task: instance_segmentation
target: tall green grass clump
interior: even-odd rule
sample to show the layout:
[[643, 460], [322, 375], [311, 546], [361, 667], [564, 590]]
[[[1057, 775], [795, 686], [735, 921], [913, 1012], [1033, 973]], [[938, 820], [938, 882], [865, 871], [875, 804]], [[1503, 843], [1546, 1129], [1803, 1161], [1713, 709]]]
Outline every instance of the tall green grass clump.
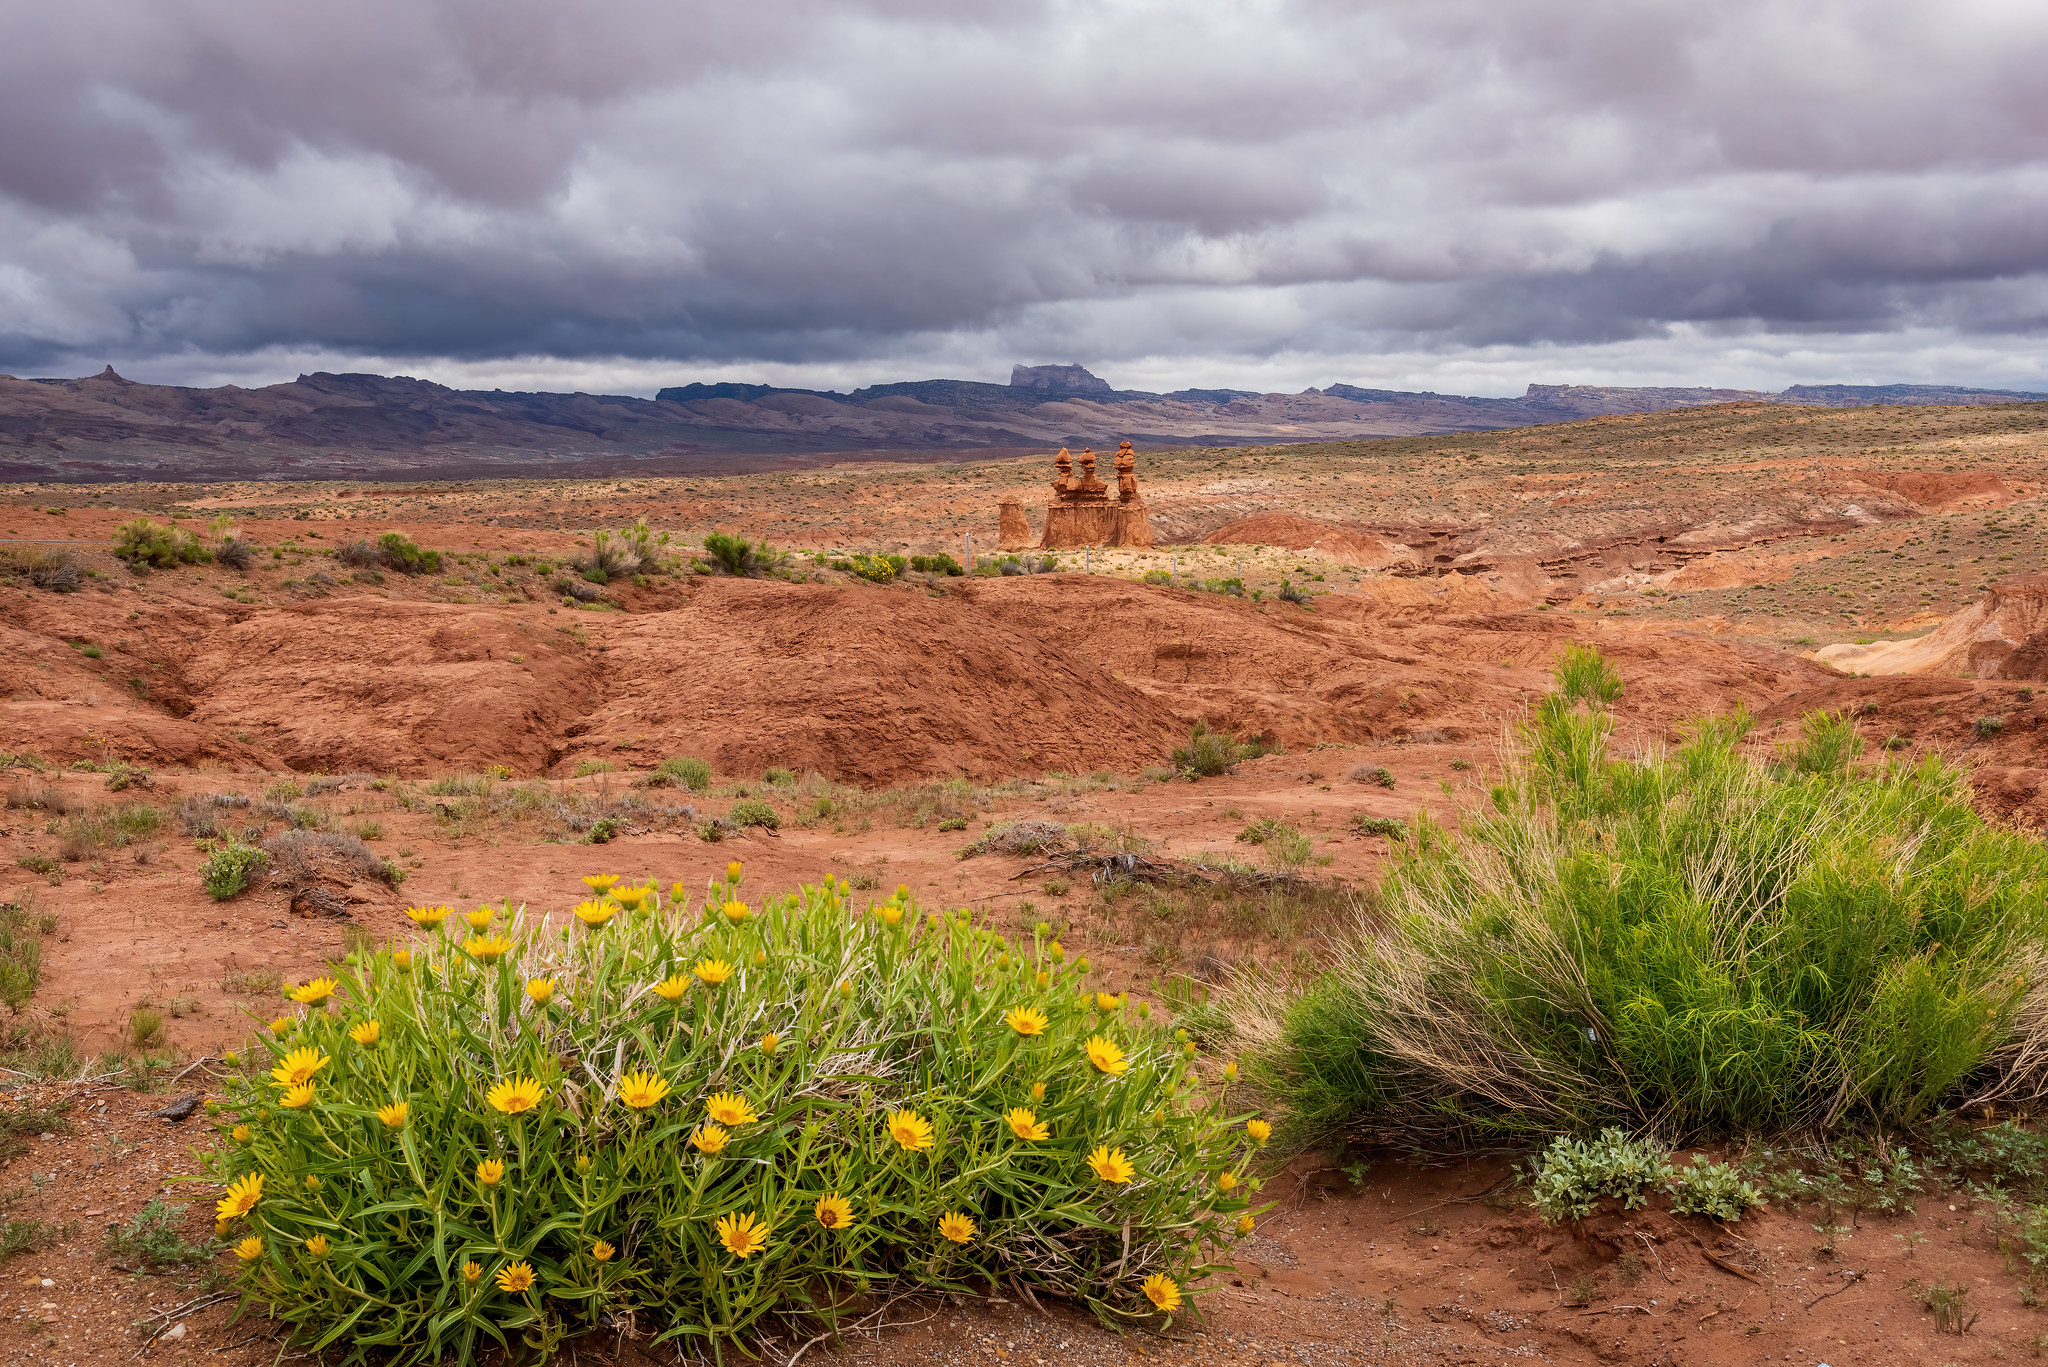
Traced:
[[358, 953], [341, 973], [290, 990], [300, 1008], [278, 1018], [229, 1084], [216, 1166], [222, 1234], [239, 1260], [239, 1288], [314, 1346], [399, 1364], [475, 1357], [516, 1343], [544, 1359], [568, 1334], [631, 1317], [683, 1351], [712, 1355], [751, 1333], [825, 1325], [865, 1293], [908, 1287], [961, 1292], [1014, 1284], [1083, 1300], [1105, 1319], [1162, 1323], [1210, 1255], [1248, 1227], [1249, 1155], [1268, 1132], [1194, 1086], [1192, 1052], [1119, 997], [1088, 990], [1086, 969], [1045, 932], [1015, 944], [959, 916], [922, 915], [905, 892], [858, 914], [834, 881], [747, 906], [734, 864], [697, 914], [648, 888], [587, 879], [604, 890], [563, 922], [510, 909], [413, 908], [428, 937], [406, 949]]
[[1988, 824], [1971, 809], [1965, 776], [1934, 758], [1859, 768], [1849, 719], [1817, 713], [1778, 763], [1749, 759], [1741, 746], [1753, 723], [1744, 711], [1693, 721], [1678, 749], [1617, 759], [1611, 743], [1621, 679], [1595, 651], [1572, 648], [1523, 736], [1523, 750], [1485, 809], [1465, 814], [1455, 835], [1422, 820], [1382, 890], [1380, 918], [1342, 945], [1336, 966], [1297, 1000], [1252, 986], [1237, 998], [1241, 1029], [1262, 1042], [1265, 1077], [1305, 1129], [1343, 1125], [1414, 1139], [1476, 1133], [1533, 1137], [1612, 1124], [1684, 1134], [1824, 1126], [1851, 1117], [1910, 1124], [1946, 1103], [2033, 1091], [2048, 1068], [2048, 858], [2039, 839]]

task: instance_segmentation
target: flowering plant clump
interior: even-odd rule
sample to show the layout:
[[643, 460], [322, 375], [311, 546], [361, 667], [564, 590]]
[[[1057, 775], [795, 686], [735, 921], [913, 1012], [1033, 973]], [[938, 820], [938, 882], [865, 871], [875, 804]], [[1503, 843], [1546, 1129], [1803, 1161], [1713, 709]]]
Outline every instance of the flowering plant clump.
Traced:
[[692, 1353], [762, 1330], [764, 1317], [831, 1318], [866, 1293], [901, 1285], [964, 1293], [1008, 1281], [1085, 1301], [1100, 1317], [1163, 1324], [1250, 1223], [1257, 1133], [1198, 1083], [1184, 1045], [1134, 1004], [1090, 992], [1084, 960], [1067, 960], [1044, 932], [1015, 945], [962, 914], [924, 917], [899, 890], [895, 918], [853, 910], [838, 882], [752, 900], [738, 918], [732, 871], [697, 912], [644, 886], [618, 904], [607, 886], [568, 916], [540, 918], [506, 904], [494, 919], [490, 954], [460, 917], [414, 916], [425, 937], [407, 948], [360, 953], [245, 1050], [218, 1116], [218, 1211], [244, 1299], [295, 1325], [304, 1343], [407, 1365], [521, 1346], [546, 1356], [568, 1335], [605, 1323], [637, 1323]]

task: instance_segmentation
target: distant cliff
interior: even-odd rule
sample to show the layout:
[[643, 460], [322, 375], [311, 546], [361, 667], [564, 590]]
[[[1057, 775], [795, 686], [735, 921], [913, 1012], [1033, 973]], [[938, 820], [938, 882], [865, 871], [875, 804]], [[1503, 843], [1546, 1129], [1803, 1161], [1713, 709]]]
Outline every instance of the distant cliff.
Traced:
[[1112, 447], [1123, 438], [1145, 445], [1235, 445], [1453, 433], [1570, 421], [1592, 416], [1736, 402], [1848, 405], [2037, 402], [2048, 395], [1923, 386], [1797, 386], [1780, 394], [1708, 388], [1612, 388], [1531, 384], [1520, 398], [1486, 398], [1332, 386], [1291, 395], [1195, 388], [1166, 394], [1117, 390], [1079, 365], [1017, 366], [1008, 385], [944, 379], [887, 384], [841, 393], [738, 383], [692, 384], [662, 389], [653, 401], [614, 395], [462, 391], [411, 378], [319, 373], [263, 388], [193, 389], [132, 383], [111, 369], [83, 379], [0, 379], [0, 480], [396, 479], [737, 472], [881, 453]]

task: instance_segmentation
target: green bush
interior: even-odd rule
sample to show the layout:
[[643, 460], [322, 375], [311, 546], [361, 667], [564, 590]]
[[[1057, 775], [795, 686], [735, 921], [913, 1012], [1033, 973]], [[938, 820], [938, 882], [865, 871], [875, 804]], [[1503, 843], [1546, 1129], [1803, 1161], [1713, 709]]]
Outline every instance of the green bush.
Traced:
[[1141, 578], [1144, 583], [1151, 585], [1166, 585], [1172, 583], [1172, 575], [1166, 570], [1153, 569], [1145, 572]]
[[1204, 721], [1197, 721], [1191, 729], [1189, 743], [1171, 751], [1170, 760], [1176, 771], [1191, 778], [1214, 777], [1233, 772], [1240, 761], [1277, 751], [1279, 747], [1259, 741], [1240, 743], [1230, 731], [1213, 729]]
[[909, 558], [909, 568], [917, 572], [960, 576], [965, 574], [964, 567], [949, 554], [939, 554], [927, 556], [913, 556]]
[[722, 533], [710, 533], [704, 540], [704, 548], [711, 556], [715, 570], [742, 577], [758, 577], [779, 567], [786, 557], [772, 549], [765, 540], [752, 545], [744, 538]]
[[201, 867], [201, 877], [208, 893], [216, 901], [228, 900], [246, 890], [253, 874], [268, 862], [268, 856], [259, 848], [231, 844], [210, 856]]
[[1667, 1180], [1671, 1193], [1672, 1210], [1676, 1214], [1704, 1214], [1725, 1221], [1738, 1221], [1743, 1213], [1764, 1203], [1761, 1193], [1727, 1163], [1709, 1163], [1703, 1156], [1695, 1154], [1691, 1166], [1674, 1169]]
[[1695, 721], [1678, 750], [1619, 761], [1608, 755], [1616, 681], [1596, 660], [1577, 658], [1539, 705], [1518, 758], [1484, 810], [1464, 813], [1453, 837], [1418, 814], [1413, 843], [1382, 884], [1383, 928], [1345, 943], [1316, 992], [1324, 1007], [1297, 1014], [1273, 987], [1247, 989], [1236, 1002], [1247, 1037], [1277, 1040], [1261, 1067], [1281, 1097], [1299, 1089], [1301, 1108], [1330, 1122], [1322, 1061], [1348, 1050], [1376, 1075], [1350, 1122], [1404, 1140], [1657, 1125], [1673, 1132], [1778, 1131], [1860, 1117], [1909, 1125], [1965, 1092], [1990, 1099], [2039, 1084], [2048, 1023], [2048, 858], [2038, 838], [1987, 824], [1973, 809], [1965, 776], [1935, 758], [1852, 771], [1841, 718], [1816, 717], [1789, 765], [1758, 765], [1738, 748], [1751, 725], [1745, 712]]
[[833, 562], [833, 567], [875, 583], [889, 583], [906, 570], [909, 562], [899, 555], [889, 554], [868, 555], [858, 554]]
[[726, 822], [735, 828], [758, 827], [778, 830], [780, 823], [779, 815], [772, 805], [762, 799], [746, 798], [735, 801], [726, 814]]
[[655, 769], [649, 780], [651, 786], [678, 786], [693, 791], [705, 791], [711, 786], [712, 768], [706, 761], [692, 757], [674, 757], [662, 761]]
[[213, 557], [201, 540], [185, 529], [161, 525], [144, 516], [123, 524], [118, 530], [113, 554], [131, 565], [164, 568], [210, 561]]
[[1400, 819], [1359, 814], [1353, 816], [1350, 822], [1351, 829], [1361, 835], [1373, 835], [1384, 836], [1397, 843], [1405, 843], [1409, 834], [1406, 826]]
[[585, 905], [566, 928], [512, 911], [487, 935], [448, 916], [423, 944], [358, 954], [338, 975], [293, 990], [308, 1010], [283, 1017], [228, 1080], [212, 1167], [243, 1299], [291, 1325], [299, 1342], [403, 1366], [448, 1358], [463, 1364], [509, 1348], [545, 1361], [569, 1334], [636, 1319], [660, 1345], [707, 1357], [762, 1331], [810, 1335], [898, 1290], [979, 1294], [1005, 1283], [1081, 1301], [1106, 1320], [1162, 1321], [1153, 1299], [1207, 1271], [1206, 1252], [1238, 1237], [1254, 1181], [1223, 1192], [1218, 1175], [1249, 1179], [1250, 1135], [1194, 1084], [1190, 1052], [1135, 1010], [1088, 992], [1082, 968], [1043, 935], [1014, 945], [960, 915], [925, 917], [902, 897], [853, 916], [833, 883], [745, 907], [728, 881], [696, 915], [643, 888]]
[[442, 572], [443, 553], [433, 550], [424, 550], [402, 533], [394, 531], [382, 534], [377, 541], [378, 556], [382, 563], [395, 571], [408, 575], [433, 574]]
[[1668, 1161], [1668, 1151], [1650, 1141], [1629, 1139], [1620, 1129], [1607, 1128], [1592, 1142], [1562, 1136], [1554, 1140], [1540, 1158], [1531, 1190], [1532, 1202], [1543, 1219], [1552, 1222], [1587, 1217], [1600, 1197], [1620, 1198], [1626, 1210], [1643, 1207], [1653, 1188], [1667, 1183], [1675, 1172]]

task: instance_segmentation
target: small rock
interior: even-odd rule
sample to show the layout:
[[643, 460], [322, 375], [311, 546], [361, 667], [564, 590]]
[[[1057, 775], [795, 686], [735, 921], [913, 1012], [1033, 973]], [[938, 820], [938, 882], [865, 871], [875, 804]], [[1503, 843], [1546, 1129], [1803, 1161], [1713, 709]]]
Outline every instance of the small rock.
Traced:
[[54, 1280], [50, 1278], [43, 1278], [40, 1282], [41, 1288], [53, 1288], [56, 1284]]
[[39, 1139], [45, 1142], [54, 1141], [56, 1137], [55, 1132], [45, 1132], [39, 1134]]
[[174, 1341], [180, 1340], [186, 1336], [186, 1323], [180, 1322], [160, 1336], [163, 1340]]

